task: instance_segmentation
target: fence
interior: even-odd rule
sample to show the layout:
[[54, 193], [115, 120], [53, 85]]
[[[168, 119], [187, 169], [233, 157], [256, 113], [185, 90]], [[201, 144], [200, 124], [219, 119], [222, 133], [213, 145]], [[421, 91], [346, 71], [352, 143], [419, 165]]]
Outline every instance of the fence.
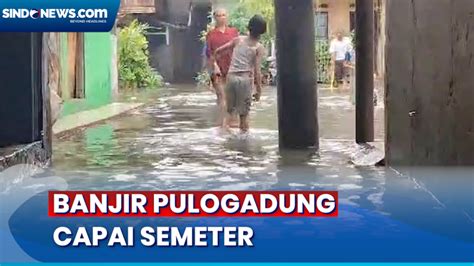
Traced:
[[316, 64], [317, 62], [316, 68], [316, 72], [317, 82], [319, 83], [323, 83], [327, 84], [330, 83], [330, 70], [331, 56], [329, 52], [329, 44], [328, 40], [322, 39], [320, 40], [316, 40]]

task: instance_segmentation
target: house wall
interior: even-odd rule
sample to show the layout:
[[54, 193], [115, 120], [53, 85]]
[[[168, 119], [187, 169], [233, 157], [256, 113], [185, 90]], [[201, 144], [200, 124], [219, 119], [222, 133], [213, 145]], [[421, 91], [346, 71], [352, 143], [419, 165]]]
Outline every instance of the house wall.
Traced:
[[60, 61], [61, 65], [61, 96], [65, 102], [61, 115], [63, 116], [86, 110], [97, 108], [112, 102], [112, 78], [111, 65], [112, 55], [112, 41], [110, 32], [104, 33], [84, 33], [84, 86], [85, 96], [81, 99], [77, 99], [71, 98], [68, 79], [68, 74], [69, 66], [67, 60], [68, 51], [67, 38], [67, 33], [62, 33], [61, 38], [61, 57]]
[[471, 61], [474, 57], [474, 24], [472, 20], [474, 1], [446, 0], [387, 0], [387, 15], [386, 76], [386, 158], [389, 165], [474, 165], [474, 89], [474, 65]]
[[68, 72], [69, 69], [68, 64], [68, 48], [67, 33], [60, 33], [60, 42], [59, 46], [60, 50], [60, 84], [58, 94], [62, 99], [66, 101], [70, 99], [71, 98], [70, 93], [69, 87]]
[[378, 11], [380, 15], [379, 20], [379, 29], [375, 32], [376, 36], [376, 40], [375, 69], [376, 74], [380, 77], [383, 77], [385, 74], [385, 52], [386, 36], [385, 31], [386, 33], [386, 15], [385, 17], [386, 11], [386, 0], [378, 0]]
[[[349, 35], [350, 31], [350, 12], [355, 10], [349, 6], [354, 3], [354, 0], [316, 0], [314, 3], [316, 11], [323, 11], [328, 12], [328, 29], [330, 38], [334, 37], [338, 31], [342, 31], [344, 35]], [[329, 7], [325, 8], [318, 8], [321, 4], [325, 4]]]
[[[355, 7], [350, 6], [355, 4], [355, 0], [315, 0], [314, 2], [315, 10], [328, 12], [328, 23], [329, 39], [333, 39], [338, 31], [342, 31], [344, 35], [350, 35], [350, 12], [355, 11]], [[375, 10], [378, 11], [379, 17], [374, 18], [378, 20], [378, 28], [374, 29], [376, 38], [374, 45], [375, 45], [375, 55], [374, 60], [375, 68], [375, 72], [379, 77], [383, 77], [385, 73], [384, 65], [385, 65], [384, 57], [385, 51], [385, 4], [386, 0], [374, 0]], [[320, 4], [326, 4], [329, 8], [320, 8]]]
[[111, 67], [110, 63], [112, 58], [111, 53], [112, 48], [111, 43], [111, 35], [108, 33], [86, 33], [85, 38], [85, 77], [85, 91], [88, 104], [93, 108], [109, 103], [111, 99]]
[[194, 79], [199, 71], [202, 69], [202, 52], [204, 44], [200, 40], [201, 32], [206, 29], [208, 21], [207, 17], [210, 11], [210, 5], [194, 5], [192, 13], [192, 23], [185, 31], [173, 30], [171, 36], [172, 45], [174, 46], [174, 57], [175, 61], [174, 74], [174, 82], [195, 83]]
[[[159, 71], [166, 81], [180, 83], [195, 83], [194, 79], [202, 67], [202, 50], [204, 45], [200, 40], [200, 35], [201, 31], [205, 30], [208, 22], [208, 15], [211, 10], [210, 0], [182, 0], [178, 1], [172, 0], [156, 0], [155, 2], [157, 13], [150, 15], [141, 15], [137, 16], [140, 21], [148, 24], [154, 27], [160, 27], [164, 29], [168, 26], [169, 45], [166, 44], [166, 38], [164, 34], [160, 35], [148, 35], [149, 42], [150, 60], [151, 65]], [[193, 6], [191, 26], [188, 23], [191, 3]]]

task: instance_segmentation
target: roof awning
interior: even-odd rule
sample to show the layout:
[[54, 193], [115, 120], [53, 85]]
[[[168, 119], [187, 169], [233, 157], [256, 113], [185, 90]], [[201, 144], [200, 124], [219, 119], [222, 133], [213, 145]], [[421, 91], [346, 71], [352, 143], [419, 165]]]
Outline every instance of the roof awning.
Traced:
[[119, 13], [126, 14], [143, 14], [156, 13], [155, 2], [154, 0], [121, 0], [120, 10]]

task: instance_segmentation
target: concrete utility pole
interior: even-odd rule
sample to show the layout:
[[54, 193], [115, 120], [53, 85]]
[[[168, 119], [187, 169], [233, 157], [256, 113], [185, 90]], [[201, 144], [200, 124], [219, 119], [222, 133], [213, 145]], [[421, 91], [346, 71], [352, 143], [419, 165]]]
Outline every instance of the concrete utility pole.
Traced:
[[319, 147], [317, 104], [317, 89], [315, 67], [315, 38], [313, 0], [275, 0], [276, 32], [277, 61], [278, 75], [278, 101], [279, 135], [280, 148], [298, 148]]
[[474, 22], [474, 0], [387, 0], [386, 91], [386, 162], [391, 165], [455, 165], [470, 166], [474, 165]]
[[374, 55], [374, 4], [373, 0], [356, 0], [356, 87], [356, 143], [365, 143], [374, 141]]

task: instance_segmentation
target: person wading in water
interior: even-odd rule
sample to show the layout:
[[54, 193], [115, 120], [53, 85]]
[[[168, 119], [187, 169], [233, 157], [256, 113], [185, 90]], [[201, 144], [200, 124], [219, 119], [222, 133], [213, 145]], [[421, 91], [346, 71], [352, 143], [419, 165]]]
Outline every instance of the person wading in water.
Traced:
[[225, 92], [227, 107], [228, 117], [231, 117], [235, 113], [239, 115], [240, 121], [240, 129], [241, 133], [247, 133], [249, 129], [249, 122], [248, 117], [252, 101], [252, 97], [253, 85], [256, 84], [256, 92], [253, 96], [255, 101], [260, 101], [262, 83], [261, 72], [261, 63], [265, 53], [265, 48], [260, 42], [260, 36], [266, 32], [267, 25], [265, 20], [262, 16], [256, 15], [250, 19], [248, 26], [249, 36], [241, 36], [236, 38], [227, 44], [219, 48], [215, 52], [216, 59], [230, 50], [233, 50], [232, 58], [228, 74], [228, 80], [226, 85]]
[[208, 68], [210, 72], [212, 85], [216, 93], [219, 112], [219, 126], [223, 127], [223, 128], [227, 126], [225, 115], [226, 106], [224, 89], [232, 57], [232, 50], [230, 49], [219, 56], [219, 58], [215, 58], [213, 55], [217, 49], [239, 36], [238, 29], [228, 26], [227, 13], [225, 9], [220, 8], [215, 10], [213, 14], [215, 22], [215, 28], [207, 34], [206, 43], [206, 55], [208, 59]]

